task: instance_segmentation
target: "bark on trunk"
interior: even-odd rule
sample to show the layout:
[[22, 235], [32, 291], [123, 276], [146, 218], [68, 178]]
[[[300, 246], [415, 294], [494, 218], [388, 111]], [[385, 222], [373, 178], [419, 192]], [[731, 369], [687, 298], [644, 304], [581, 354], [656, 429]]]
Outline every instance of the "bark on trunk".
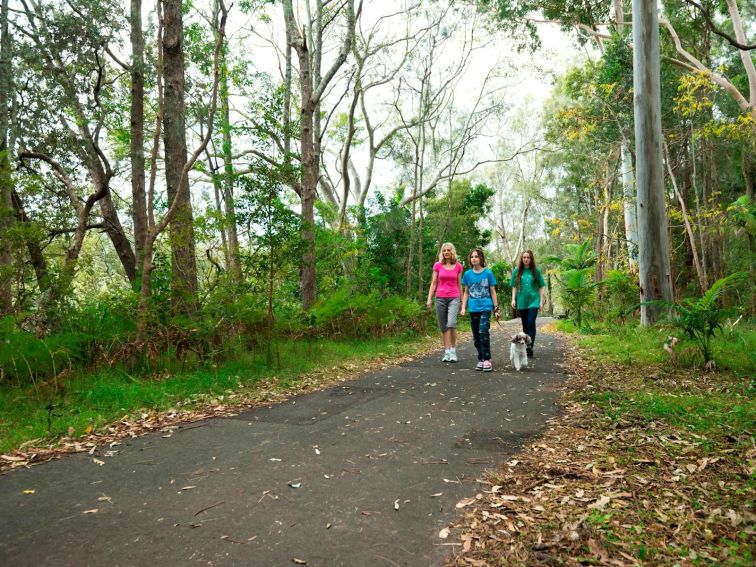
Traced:
[[228, 66], [224, 49], [222, 57], [219, 95], [221, 106], [221, 127], [223, 160], [224, 164], [223, 187], [223, 199], [225, 207], [224, 224], [228, 245], [228, 265], [232, 281], [236, 285], [241, 284], [242, 278], [237, 226], [236, 222], [234, 188], [234, 173], [232, 157], [232, 142], [230, 116], [228, 73]]
[[354, 0], [347, 0], [344, 7], [347, 17], [347, 27], [346, 34], [335, 60], [322, 77], [320, 70], [320, 64], [322, 53], [322, 15], [325, 4], [320, 0], [317, 4], [317, 22], [311, 22], [302, 34], [296, 24], [291, 0], [284, 0], [282, 4], [287, 31], [287, 43], [298, 53], [300, 88], [301, 94], [300, 147], [302, 174], [301, 184], [293, 184], [299, 195], [301, 202], [301, 219], [302, 261], [300, 273], [300, 280], [303, 309], [307, 310], [315, 303], [317, 296], [316, 261], [314, 233], [314, 206], [320, 174], [320, 103], [326, 88], [347, 58], [354, 39], [355, 21]]
[[134, 252], [122, 226], [116, 210], [112, 200], [111, 192], [108, 190], [107, 194], [100, 202], [100, 208], [105, 226], [105, 230], [115, 249], [127, 277], [132, 284], [138, 281], [136, 266], [137, 266]]
[[[634, 47], [633, 56], [635, 137], [636, 141], [636, 168], [638, 199], [640, 298], [642, 303], [652, 300], [673, 301], [672, 281], [666, 228], [667, 224], [664, 197], [661, 114], [659, 34], [656, 0], [632, 0], [633, 16], [632, 20]], [[659, 320], [666, 312], [665, 308], [644, 303], [641, 308], [641, 325], [647, 326]]]
[[314, 231], [314, 205], [319, 169], [319, 161], [315, 153], [314, 128], [314, 118], [315, 106], [312, 102], [312, 83], [309, 68], [309, 58], [306, 48], [298, 51], [299, 57], [302, 107], [300, 125], [301, 130], [300, 143], [301, 161], [303, 173], [301, 191], [301, 238], [303, 247], [301, 273], [301, 285], [302, 305], [304, 310], [308, 310], [315, 302], [317, 298]]
[[[34, 270], [37, 283], [40, 292], [45, 292], [49, 286], [49, 279], [46, 261], [39, 244], [36, 240], [27, 237], [25, 241], [31, 264]], [[11, 197], [15, 221], [21, 223], [31, 223], [31, 222], [23, 207], [20, 197], [15, 190], [11, 190]]]
[[676, 196], [680, 206], [689, 243], [694, 266], [702, 295], [709, 288], [700, 262], [695, 238], [686, 205], [683, 196], [680, 191], [675, 177], [671, 167], [669, 150], [664, 142], [664, 149], [666, 156], [666, 164], [668, 173]]
[[626, 143], [623, 142], [621, 146], [622, 164], [622, 172], [624, 207], [624, 217], [625, 235], [628, 258], [628, 264], [629, 268], [632, 273], [637, 273], [638, 251], [637, 218], [637, 208], [633, 170], [632, 157]]
[[168, 202], [178, 201], [177, 211], [169, 226], [169, 238], [172, 254], [172, 272], [171, 287], [173, 308], [176, 313], [191, 315], [198, 310], [198, 285], [191, 194], [187, 187], [184, 191], [179, 190], [182, 183], [188, 184], [188, 179], [182, 179], [187, 156], [185, 126], [185, 107], [184, 94], [185, 86], [183, 29], [181, 0], [162, 0], [164, 8], [164, 23], [163, 46], [165, 90], [163, 119], [166, 181]]
[[143, 253], [148, 224], [147, 217], [145, 187], [144, 117], [144, 40], [142, 24], [142, 0], [131, 0], [130, 26], [132, 53], [131, 70], [131, 96], [130, 119], [131, 136], [130, 145], [132, 204], [132, 218], [134, 230], [134, 254], [135, 271], [140, 270], [143, 262]]
[[8, 141], [9, 115], [12, 70], [10, 58], [11, 45], [8, 21], [8, 0], [2, 0], [0, 16], [0, 243], [0, 300], [0, 316], [9, 313], [13, 310], [12, 283], [12, 244], [8, 235], [14, 221], [12, 198], [12, 178], [10, 164], [10, 149]]

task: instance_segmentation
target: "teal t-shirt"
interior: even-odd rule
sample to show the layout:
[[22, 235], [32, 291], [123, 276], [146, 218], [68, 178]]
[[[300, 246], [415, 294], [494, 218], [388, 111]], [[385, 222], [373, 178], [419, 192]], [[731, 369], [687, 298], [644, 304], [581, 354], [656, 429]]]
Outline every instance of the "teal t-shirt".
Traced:
[[462, 284], [468, 288], [468, 311], [472, 313], [491, 311], [494, 307], [490, 288], [497, 285], [494, 275], [490, 269], [484, 268], [481, 272], [477, 273], [472, 269], [468, 269], [464, 274], [462, 278]]
[[[527, 268], [523, 273], [520, 284], [521, 284], [516, 293], [516, 305], [518, 309], [540, 308], [540, 296], [539, 289], [545, 286], [545, 282], [539, 269], [536, 268], [534, 277], [531, 269]], [[517, 278], [518, 268], [514, 268], [510, 283], [510, 287], [514, 288], [517, 284]]]

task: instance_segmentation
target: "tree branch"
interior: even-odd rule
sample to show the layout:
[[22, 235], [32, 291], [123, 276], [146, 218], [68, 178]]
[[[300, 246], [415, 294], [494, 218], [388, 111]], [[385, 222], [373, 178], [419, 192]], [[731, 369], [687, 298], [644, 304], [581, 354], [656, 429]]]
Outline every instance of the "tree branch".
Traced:
[[756, 114], [756, 110], [734, 85], [721, 75], [712, 71], [694, 56], [683, 48], [678, 34], [669, 21], [663, 18], [659, 18], [659, 24], [667, 29], [671, 35], [677, 51], [694, 66], [697, 70], [710, 78], [715, 83], [724, 89], [734, 98], [741, 110], [750, 112]]
[[740, 42], [736, 39], [719, 29], [713, 21], [710, 13], [706, 7], [693, 0], [683, 0], [687, 3], [695, 7], [702, 13], [707, 25], [712, 32], [728, 41], [733, 46], [740, 50], [748, 51], [751, 50], [756, 49], [756, 44], [747, 45]]

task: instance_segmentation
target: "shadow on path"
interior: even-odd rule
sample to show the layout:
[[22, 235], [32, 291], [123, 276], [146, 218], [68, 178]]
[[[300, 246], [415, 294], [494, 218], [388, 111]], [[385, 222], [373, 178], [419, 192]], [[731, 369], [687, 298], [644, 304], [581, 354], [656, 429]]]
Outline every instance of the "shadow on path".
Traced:
[[[476, 372], [473, 344], [461, 344], [459, 364], [440, 363], [440, 353], [366, 375], [323, 391], [298, 396], [280, 405], [250, 410], [231, 418], [218, 418], [181, 427], [170, 436], [150, 435], [98, 450], [99, 466], [90, 455], [75, 455], [0, 477], [0, 566], [39, 565], [74, 566], [199, 565], [285, 566], [300, 558], [310, 567], [351, 566], [423, 566], [440, 564], [450, 549], [437, 533], [456, 517], [455, 503], [477, 491], [473, 483], [483, 470], [503, 461], [543, 427], [547, 419], [557, 412], [558, 386], [566, 377], [559, 364], [563, 354], [562, 344], [553, 334], [539, 333], [534, 366], [519, 374], [509, 367], [507, 335], [493, 325], [494, 373]], [[504, 324], [508, 332], [520, 325], [515, 321]]]

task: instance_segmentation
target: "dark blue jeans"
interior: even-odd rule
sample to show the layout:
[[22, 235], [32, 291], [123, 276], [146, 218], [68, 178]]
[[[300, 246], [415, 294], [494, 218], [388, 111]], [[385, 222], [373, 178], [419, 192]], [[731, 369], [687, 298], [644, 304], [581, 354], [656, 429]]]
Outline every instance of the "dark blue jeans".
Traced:
[[532, 342], [530, 348], [534, 347], [536, 336], [536, 320], [539, 308], [531, 308], [527, 309], [522, 309], [517, 311], [521, 319], [523, 332], [530, 336]]
[[490, 337], [490, 321], [491, 311], [484, 311], [482, 312], [470, 312], [470, 318], [475, 347], [476, 347], [479, 361], [491, 360]]

